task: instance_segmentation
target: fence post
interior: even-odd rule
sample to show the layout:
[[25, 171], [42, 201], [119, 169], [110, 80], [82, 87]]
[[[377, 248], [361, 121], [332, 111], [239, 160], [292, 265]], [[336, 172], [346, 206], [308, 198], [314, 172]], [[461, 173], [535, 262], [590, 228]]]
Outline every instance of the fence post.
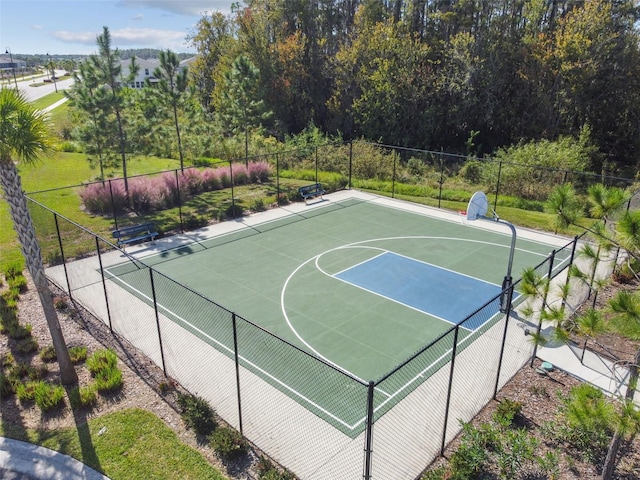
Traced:
[[113, 333], [112, 322], [110, 311], [109, 302], [106, 285], [101, 255], [100, 248], [99, 240], [97, 236], [95, 236], [97, 254], [99, 262], [99, 266], [102, 280], [103, 288], [105, 299], [107, 312], [107, 316], [109, 325], [110, 332]]
[[167, 377], [167, 373], [165, 364], [161, 334], [157, 301], [156, 296], [156, 292], [154, 282], [153, 269], [149, 268], [153, 303], [156, 321], [157, 330], [159, 342], [162, 367], [165, 377]]
[[371, 480], [371, 467], [372, 445], [373, 423], [374, 407], [373, 409], [374, 391], [375, 385], [373, 381], [370, 381], [368, 385], [367, 402], [367, 412], [365, 446], [365, 459], [364, 472], [363, 476], [364, 480]]
[[505, 347], [509, 321], [512, 304], [513, 292], [514, 287], [512, 283], [509, 287], [510, 290], [507, 294], [507, 299], [506, 314], [505, 323], [499, 358], [499, 363], [498, 361], [496, 380], [494, 389], [493, 398], [495, 401], [499, 387], [499, 382]]
[[232, 214], [234, 219], [236, 218], [234, 188], [233, 170], [232, 167], [232, 160], [229, 160], [230, 172], [231, 195], [231, 204]]
[[[576, 249], [577, 245], [578, 238], [577, 234], [574, 238], [569, 264], [567, 268], [567, 278], [565, 284], [565, 292], [571, 279], [570, 278], [571, 268], [574, 262]], [[566, 298], [563, 297], [561, 307], [563, 312], [566, 305]], [[597, 257], [594, 266], [594, 277], [595, 275], [595, 271], [597, 267], [598, 261]], [[589, 286], [589, 291], [587, 299], [590, 297], [591, 293], [592, 283]]]
[[113, 195], [112, 186], [112, 182], [110, 179], [108, 182], [109, 184], [110, 196], [112, 211], [113, 216], [114, 220], [114, 225], [116, 231], [118, 228], [117, 217], [114, 200]]
[[352, 170], [353, 150], [353, 140], [350, 140], [349, 145], [349, 169], [348, 167], [349, 175], [349, 179], [348, 177], [349, 185], [349, 189], [352, 189]]
[[179, 181], [178, 170], [174, 170], [176, 181], [177, 201], [178, 205], [179, 217], [180, 229], [181, 233], [184, 233], [184, 229], [183, 222], [181, 206], [182, 202], [181, 201], [181, 194]]
[[279, 171], [279, 154], [277, 153], [275, 154], [276, 162], [276, 201], [277, 205], [280, 205], [280, 192]]
[[395, 192], [396, 172], [396, 156], [394, 152], [393, 158], [393, 162], [392, 179], [392, 198], [395, 198]]
[[[552, 277], [553, 264], [554, 262], [556, 252], [557, 251], [553, 250], [548, 258], [550, 262], [548, 273], [549, 282], [551, 281]], [[537, 353], [537, 347], [538, 347], [537, 343], [534, 343], [534, 348], [530, 362], [530, 367], [532, 367]], [[542, 323], [542, 318], [540, 318], [538, 324], [536, 331], [536, 334], [539, 335], [541, 331]], [[546, 303], [548, 291], [548, 288], [542, 300], [542, 308], [544, 311]]]
[[446, 439], [448, 424], [448, 420], [450, 405], [451, 398], [453, 377], [454, 373], [457, 344], [458, 335], [459, 329], [459, 325], [456, 325], [454, 332], [453, 344], [452, 349], [451, 365], [445, 410], [443, 430], [440, 455], [443, 456], [446, 444]]
[[63, 267], [65, 273], [65, 277], [67, 285], [69, 297], [72, 298], [71, 289], [68, 272], [66, 265], [66, 260], [64, 254], [63, 245], [60, 232], [58, 220], [58, 216], [54, 211], [54, 223], [55, 223], [58, 240], [62, 261]]
[[501, 176], [502, 164], [503, 164], [502, 160], [500, 161], [499, 162], [499, 168], [497, 181], [495, 195], [494, 201], [494, 205], [493, 209], [496, 210], [497, 208], [497, 204], [499, 193], [500, 184]]
[[238, 350], [237, 329], [236, 314], [232, 313], [233, 340], [234, 342], [234, 356], [236, 373], [237, 395], [238, 406], [239, 426], [239, 431], [242, 436], [243, 434], [242, 409], [241, 404], [240, 374], [239, 367], [239, 354]]
[[438, 208], [441, 208], [442, 191], [444, 180], [444, 159], [442, 151], [440, 153], [440, 170], [439, 189], [438, 204]]
[[318, 183], [318, 146], [316, 145], [314, 149], [315, 149], [315, 183]]

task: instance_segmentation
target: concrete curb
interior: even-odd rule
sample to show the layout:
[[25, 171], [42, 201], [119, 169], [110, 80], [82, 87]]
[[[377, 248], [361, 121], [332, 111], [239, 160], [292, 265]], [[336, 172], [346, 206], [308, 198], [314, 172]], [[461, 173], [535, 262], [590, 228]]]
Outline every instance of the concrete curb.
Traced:
[[0, 437], [0, 478], [14, 480], [109, 480], [109, 478], [101, 474], [92, 468], [67, 455], [36, 445], [16, 440]]

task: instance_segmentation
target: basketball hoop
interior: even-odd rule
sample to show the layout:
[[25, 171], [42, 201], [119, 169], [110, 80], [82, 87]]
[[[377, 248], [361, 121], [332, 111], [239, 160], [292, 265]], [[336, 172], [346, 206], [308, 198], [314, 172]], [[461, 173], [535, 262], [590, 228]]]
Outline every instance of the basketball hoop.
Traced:
[[472, 195], [467, 208], [466, 221], [474, 221], [479, 218], [485, 220], [494, 221], [505, 225], [509, 227], [512, 234], [511, 245], [506, 275], [503, 280], [502, 287], [502, 292], [500, 300], [500, 311], [506, 313], [511, 303], [511, 299], [513, 291], [512, 285], [513, 283], [511, 275], [516, 238], [516, 231], [514, 226], [509, 222], [500, 219], [494, 210], [491, 217], [486, 215], [489, 208], [488, 200], [484, 192], [478, 191]]

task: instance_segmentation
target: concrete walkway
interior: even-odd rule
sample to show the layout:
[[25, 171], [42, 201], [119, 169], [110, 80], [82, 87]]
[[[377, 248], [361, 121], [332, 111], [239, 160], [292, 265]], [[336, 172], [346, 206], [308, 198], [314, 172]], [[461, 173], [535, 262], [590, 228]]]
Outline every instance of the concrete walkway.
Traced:
[[7, 480], [110, 480], [95, 470], [69, 456], [40, 446], [16, 440], [0, 437], [0, 478]]
[[[574, 344], [554, 344], [550, 342], [546, 346], [538, 348], [537, 357], [544, 361], [582, 381], [586, 382], [600, 389], [608, 395], [613, 396], [624, 396], [628, 385], [629, 371], [626, 366], [603, 357], [587, 349], [583, 352], [582, 348]], [[640, 406], [640, 392], [635, 391], [634, 402]]]

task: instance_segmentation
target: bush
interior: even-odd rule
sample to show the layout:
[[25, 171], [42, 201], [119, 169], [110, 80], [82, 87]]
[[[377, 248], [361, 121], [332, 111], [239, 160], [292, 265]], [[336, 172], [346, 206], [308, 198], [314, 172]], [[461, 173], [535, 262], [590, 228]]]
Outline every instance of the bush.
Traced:
[[64, 388], [61, 386], [54, 386], [42, 381], [35, 382], [34, 391], [34, 399], [37, 406], [43, 411], [48, 411], [56, 407], [63, 401], [65, 392]]
[[247, 451], [246, 443], [240, 433], [233, 429], [225, 427], [214, 431], [209, 438], [210, 444], [217, 454], [226, 459], [231, 459]]
[[6, 375], [0, 372], [0, 399], [4, 399], [15, 393], [17, 387], [20, 383], [19, 379], [14, 376], [10, 375]]
[[15, 348], [16, 352], [23, 354], [34, 352], [38, 350], [38, 344], [36, 340], [32, 337], [28, 337], [21, 340], [16, 344]]
[[248, 170], [250, 179], [250, 182], [254, 183], [259, 182], [267, 182], [271, 174], [272, 166], [267, 162], [253, 162], [249, 164]]
[[260, 456], [257, 467], [258, 473], [258, 478], [261, 480], [294, 480], [295, 476], [291, 473], [287, 471], [279, 471], [266, 457]]
[[97, 351], [87, 359], [87, 367], [96, 380], [96, 387], [99, 392], [107, 392], [116, 390], [122, 386], [122, 372], [117, 366], [117, 356], [114, 351], [110, 349]]
[[122, 371], [116, 367], [111, 367], [113, 368], [105, 369], [100, 371], [95, 375], [96, 383], [95, 382], [96, 387], [99, 392], [110, 392], [114, 391], [118, 389], [122, 386]]
[[242, 164], [232, 164], [233, 185], [244, 185], [250, 182], [249, 172], [246, 166]]
[[97, 387], [94, 383], [90, 385], [82, 387], [77, 386], [70, 390], [69, 395], [70, 403], [73, 409], [85, 408], [94, 405], [97, 401]]
[[9, 337], [13, 339], [18, 340], [26, 339], [31, 337], [32, 327], [30, 324], [23, 326], [16, 322], [8, 326], [7, 331]]
[[214, 416], [215, 412], [204, 398], [191, 395], [179, 394], [177, 401], [181, 409], [181, 416], [186, 426], [194, 431], [198, 434], [206, 436], [212, 433], [215, 429], [217, 425]]
[[5, 265], [3, 271], [4, 277], [8, 280], [22, 274], [23, 269], [23, 265], [21, 261], [16, 260]]
[[222, 185], [218, 174], [217, 170], [211, 169], [205, 169], [201, 174], [201, 180], [204, 191], [212, 191], [220, 189]]
[[43, 362], [53, 362], [57, 360], [57, 357], [54, 346], [45, 346], [40, 352], [40, 358], [41, 358]]
[[127, 204], [127, 199], [123, 180], [118, 179], [106, 182], [100, 182], [91, 184], [85, 187], [79, 194], [86, 209], [90, 212], [96, 214], [108, 214], [115, 210], [115, 213], [122, 213]]
[[105, 370], [109, 370], [117, 366], [117, 355], [113, 350], [109, 349], [105, 349], [97, 351], [88, 358], [87, 362], [87, 366], [91, 374], [95, 376], [97, 374], [101, 371]]
[[16, 289], [20, 293], [24, 293], [27, 289], [27, 281], [25, 277], [21, 274], [10, 277], [6, 280], [10, 289]]
[[520, 414], [523, 406], [522, 402], [515, 401], [508, 399], [503, 399], [498, 405], [493, 415], [493, 420], [500, 425], [507, 427], [512, 425], [514, 421]]
[[184, 220], [184, 230], [195, 230], [207, 226], [209, 222], [207, 217], [203, 215], [188, 215]]
[[70, 358], [72, 363], [76, 364], [86, 360], [87, 358], [87, 348], [83, 346], [77, 346], [69, 348], [69, 352]]

